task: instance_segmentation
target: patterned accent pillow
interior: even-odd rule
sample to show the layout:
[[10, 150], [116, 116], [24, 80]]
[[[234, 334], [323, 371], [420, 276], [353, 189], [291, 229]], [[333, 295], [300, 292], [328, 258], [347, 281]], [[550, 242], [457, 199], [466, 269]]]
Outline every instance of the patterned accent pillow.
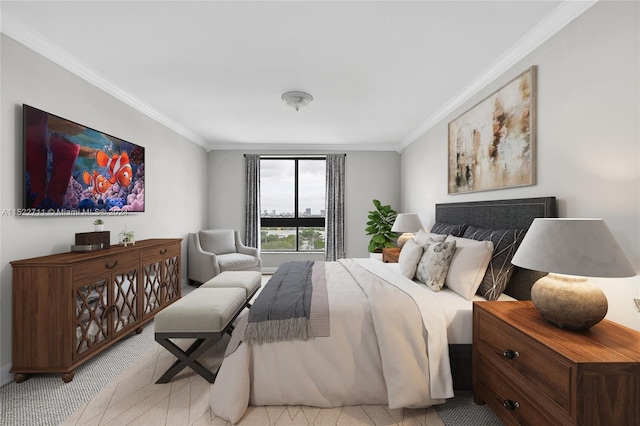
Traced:
[[497, 300], [499, 296], [503, 293], [514, 271], [514, 266], [510, 263], [525, 234], [525, 230], [520, 229], [497, 230], [476, 228], [472, 226], [468, 226], [463, 237], [480, 241], [489, 241], [493, 242], [494, 248], [493, 254], [490, 262], [477, 293], [489, 300]]
[[452, 235], [458, 237], [463, 237], [464, 233], [468, 226], [467, 224], [449, 224], [440, 222], [436, 222], [432, 227], [430, 232], [436, 234], [445, 234]]
[[446, 241], [444, 242], [435, 242], [424, 246], [423, 254], [418, 263], [416, 271], [416, 279], [425, 284], [433, 291], [439, 291], [444, 285], [448, 270], [455, 251], [456, 245], [456, 241]]

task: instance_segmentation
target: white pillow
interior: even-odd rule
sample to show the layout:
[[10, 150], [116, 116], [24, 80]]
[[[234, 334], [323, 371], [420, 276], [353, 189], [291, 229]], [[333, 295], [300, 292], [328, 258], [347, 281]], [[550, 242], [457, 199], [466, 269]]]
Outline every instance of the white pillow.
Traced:
[[424, 230], [419, 230], [417, 234], [413, 237], [418, 245], [423, 246], [431, 242], [444, 242], [446, 238], [446, 235], [437, 234], [425, 232]]
[[414, 278], [418, 262], [422, 256], [423, 250], [422, 246], [418, 245], [414, 239], [412, 238], [405, 243], [401, 250], [398, 261], [400, 270], [402, 275], [410, 279]]
[[493, 254], [494, 246], [491, 241], [480, 241], [457, 237], [448, 235], [446, 241], [456, 241], [456, 249], [447, 274], [445, 285], [463, 297], [468, 300], [472, 300], [481, 283]]

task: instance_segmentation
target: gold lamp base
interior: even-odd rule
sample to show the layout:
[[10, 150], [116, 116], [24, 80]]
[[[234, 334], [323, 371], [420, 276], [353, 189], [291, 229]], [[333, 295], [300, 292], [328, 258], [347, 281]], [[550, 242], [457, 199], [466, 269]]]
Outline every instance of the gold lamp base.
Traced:
[[602, 320], [606, 315], [608, 308], [607, 299], [603, 292], [586, 278], [556, 274], [551, 273], [535, 282], [531, 291], [531, 298], [534, 305], [543, 317], [552, 324], [560, 328], [578, 331], [587, 330]]

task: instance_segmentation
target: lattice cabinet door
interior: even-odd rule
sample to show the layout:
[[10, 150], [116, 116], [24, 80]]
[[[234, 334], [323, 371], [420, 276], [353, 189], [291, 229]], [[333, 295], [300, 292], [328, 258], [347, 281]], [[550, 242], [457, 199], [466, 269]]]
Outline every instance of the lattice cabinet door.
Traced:
[[181, 272], [180, 265], [180, 242], [177, 240], [150, 248], [142, 251], [142, 257], [143, 285], [144, 293], [142, 306], [143, 319], [154, 314], [172, 301], [181, 297], [180, 276]]
[[109, 324], [107, 312], [109, 306], [108, 287], [109, 277], [98, 277], [93, 280], [89, 280], [85, 283], [74, 287], [75, 315], [75, 326], [73, 360], [78, 359], [88, 352], [98, 348], [109, 339]]
[[74, 271], [73, 291], [75, 304], [73, 359], [77, 360], [100, 348], [103, 344], [108, 344], [113, 337], [121, 333], [130, 331], [139, 319], [137, 291], [138, 260], [134, 258], [116, 257], [86, 263]]
[[154, 313], [162, 307], [162, 287], [163, 283], [162, 274], [162, 259], [157, 259], [159, 260], [145, 262], [143, 265], [144, 300], [143, 298], [143, 317], [146, 317]]
[[180, 274], [180, 256], [176, 254], [163, 259], [163, 266], [164, 280], [165, 284], [163, 294], [163, 300], [165, 305], [173, 300], [181, 297]]
[[112, 275], [111, 292], [112, 300], [111, 323], [113, 327], [112, 331], [114, 335], [124, 332], [126, 332], [139, 321], [138, 302], [138, 287], [137, 278], [138, 270], [135, 268]]

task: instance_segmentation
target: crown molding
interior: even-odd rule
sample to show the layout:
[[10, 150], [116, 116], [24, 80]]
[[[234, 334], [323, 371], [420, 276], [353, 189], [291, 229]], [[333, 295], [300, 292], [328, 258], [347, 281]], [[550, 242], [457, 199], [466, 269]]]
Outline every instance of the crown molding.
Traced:
[[543, 20], [534, 27], [517, 42], [506, 52], [453, 97], [398, 143], [397, 149], [400, 153], [408, 146], [451, 113], [461, 106], [473, 96], [492, 82], [575, 19], [598, 2], [600, 0], [588, 0], [586, 1], [565, 1], [559, 5]]
[[314, 152], [323, 152], [364, 151], [397, 151], [396, 147], [392, 144], [299, 144], [277, 143], [251, 143], [229, 142], [216, 142], [209, 145], [208, 151], [226, 151], [233, 150], [254, 151], [258, 152], [267, 151], [279, 151]]
[[4, 34], [81, 78], [100, 89], [125, 103], [170, 129], [208, 150], [211, 148], [203, 138], [181, 124], [171, 119], [152, 107], [126, 92], [97, 72], [78, 60], [65, 50], [47, 40], [41, 35], [10, 15], [3, 11], [1, 18], [0, 32]]

